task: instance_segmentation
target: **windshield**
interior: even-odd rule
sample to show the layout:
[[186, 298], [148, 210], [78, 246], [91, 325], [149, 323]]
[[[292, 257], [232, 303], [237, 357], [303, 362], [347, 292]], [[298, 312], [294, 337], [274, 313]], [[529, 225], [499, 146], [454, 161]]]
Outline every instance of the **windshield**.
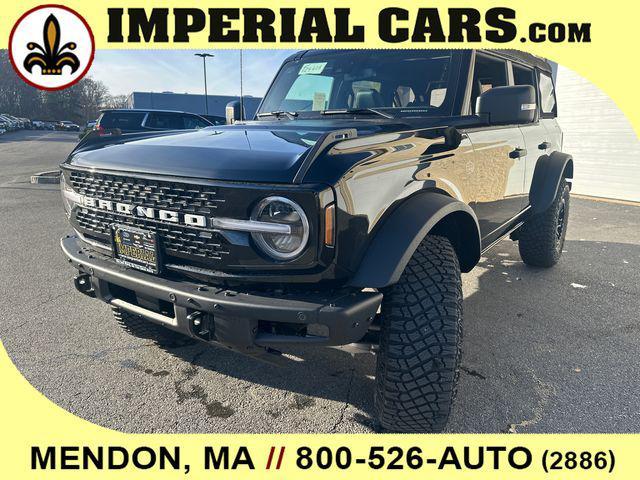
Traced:
[[306, 117], [329, 113], [347, 113], [354, 110], [364, 112], [371, 109], [395, 116], [418, 115], [450, 115], [455, 86], [454, 52], [447, 50], [361, 50], [311, 53], [298, 60], [289, 61], [281, 69], [268, 92], [258, 113], [260, 118], [271, 112], [284, 112], [301, 114]]

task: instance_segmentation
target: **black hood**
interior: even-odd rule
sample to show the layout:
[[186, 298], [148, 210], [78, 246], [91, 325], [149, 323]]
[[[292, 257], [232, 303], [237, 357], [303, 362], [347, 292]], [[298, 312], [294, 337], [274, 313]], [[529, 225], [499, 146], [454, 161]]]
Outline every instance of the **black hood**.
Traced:
[[[357, 130], [359, 136], [383, 132], [404, 130], [410, 127], [407, 123], [390, 120], [373, 121], [335, 120], [309, 120], [258, 122], [206, 128], [201, 130], [181, 133], [173, 132], [162, 134], [103, 137], [79, 146], [66, 161], [67, 165], [117, 171], [199, 178], [227, 181], [278, 183], [291, 183], [312, 146], [328, 132], [348, 128]], [[435, 125], [425, 125], [424, 118], [421, 123], [423, 128]]]

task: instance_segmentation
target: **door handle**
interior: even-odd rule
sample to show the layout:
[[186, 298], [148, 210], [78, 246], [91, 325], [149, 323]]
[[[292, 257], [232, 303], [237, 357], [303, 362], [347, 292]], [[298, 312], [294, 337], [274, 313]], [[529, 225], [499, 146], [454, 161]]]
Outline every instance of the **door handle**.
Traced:
[[545, 150], [549, 148], [551, 148], [551, 143], [547, 141], [544, 141], [538, 145], [538, 149], [541, 150]]
[[522, 148], [516, 148], [516, 149], [512, 151], [509, 153], [509, 157], [513, 159], [516, 159], [527, 156], [527, 150]]

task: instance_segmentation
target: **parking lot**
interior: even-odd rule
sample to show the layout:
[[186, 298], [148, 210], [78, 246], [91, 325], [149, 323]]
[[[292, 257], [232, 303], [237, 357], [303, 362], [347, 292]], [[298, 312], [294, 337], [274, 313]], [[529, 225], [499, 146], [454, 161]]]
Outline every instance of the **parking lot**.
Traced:
[[[371, 355], [352, 356], [338, 349], [301, 349], [294, 352], [302, 360], [290, 368], [278, 368], [203, 344], [162, 346], [124, 334], [112, 318], [109, 307], [75, 292], [71, 281], [73, 273], [60, 252], [58, 239], [70, 230], [64, 217], [57, 186], [31, 185], [28, 178], [35, 172], [55, 169], [77, 142], [77, 132], [21, 131], [0, 136], [0, 244], [2, 255], [0, 337], [17, 367], [32, 384], [54, 402], [81, 417], [104, 426], [128, 432], [370, 432], [375, 361]], [[505, 240], [489, 253], [472, 273], [464, 275], [465, 303], [465, 337], [460, 386], [449, 429], [454, 432], [640, 432], [640, 206], [574, 198], [564, 257], [556, 269], [540, 270], [523, 266], [514, 243]]]

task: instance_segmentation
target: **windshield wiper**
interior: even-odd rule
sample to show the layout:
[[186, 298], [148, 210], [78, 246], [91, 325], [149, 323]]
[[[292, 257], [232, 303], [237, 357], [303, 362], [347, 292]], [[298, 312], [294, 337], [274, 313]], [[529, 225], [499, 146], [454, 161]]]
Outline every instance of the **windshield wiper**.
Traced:
[[394, 116], [380, 111], [372, 108], [357, 108], [353, 109], [336, 109], [320, 111], [321, 115], [327, 115], [350, 114], [362, 114], [369, 113], [377, 115], [389, 119], [394, 119]]
[[293, 120], [298, 116], [298, 112], [288, 111], [273, 111], [271, 112], [262, 112], [255, 115], [259, 118], [260, 118], [268, 116], [273, 116], [277, 118], [281, 118], [285, 116], [290, 119]]

